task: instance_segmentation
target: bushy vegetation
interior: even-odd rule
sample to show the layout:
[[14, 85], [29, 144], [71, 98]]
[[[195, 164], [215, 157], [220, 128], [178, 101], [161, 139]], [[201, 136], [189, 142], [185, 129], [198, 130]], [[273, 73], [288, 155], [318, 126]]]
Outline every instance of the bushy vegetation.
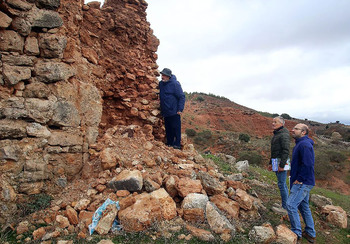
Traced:
[[263, 116], [265, 117], [269, 117], [274, 118], [280, 115], [276, 113], [263, 112], [259, 111], [258, 113]]
[[186, 99], [187, 97], [190, 98], [194, 95], [199, 95], [196, 99], [197, 101], [198, 97], [202, 97], [203, 101], [205, 99], [201, 96], [208, 96], [223, 100], [227, 100], [230, 101], [229, 99], [223, 96], [216, 95], [211, 93], [208, 94], [200, 92], [195, 92], [191, 93], [185, 93], [186, 95]]
[[220, 171], [225, 172], [231, 172], [231, 170], [232, 170], [230, 165], [222, 160], [221, 158], [211, 154], [203, 154], [202, 156], [206, 159], [211, 159], [220, 169]]
[[289, 120], [293, 118], [288, 114], [286, 113], [282, 113], [281, 116], [282, 117], [285, 119], [288, 119]]
[[20, 212], [19, 215], [21, 216], [25, 216], [40, 210], [45, 209], [50, 206], [50, 204], [53, 198], [49, 195], [44, 193], [40, 193], [42, 194], [31, 195], [27, 202], [19, 204], [18, 203], [18, 208]]
[[204, 101], [204, 98], [201, 96], [197, 96], [195, 100], [200, 102]]
[[197, 134], [194, 139], [194, 142], [199, 145], [204, 145], [210, 138], [211, 140], [212, 134], [213, 133], [209, 130], [204, 130], [204, 131], [197, 133]]
[[237, 161], [241, 161], [248, 160], [249, 164], [261, 166], [263, 166], [263, 158], [260, 153], [259, 153], [256, 151], [242, 151], [238, 153], [240, 154], [239, 155]]
[[332, 172], [333, 168], [330, 164], [330, 162], [329, 158], [325, 152], [320, 152], [316, 151], [315, 154], [315, 165], [314, 169], [315, 173], [315, 178], [319, 180], [323, 180], [327, 179], [327, 174], [331, 172]]
[[335, 162], [340, 163], [344, 162], [347, 158], [346, 155], [340, 152], [336, 151], [327, 151], [327, 154], [331, 162]]
[[193, 129], [186, 129], [185, 132], [187, 135], [187, 136], [192, 137], [196, 136], [197, 132]]
[[[324, 180], [328, 178], [328, 175], [332, 173], [336, 166], [336, 169], [342, 170], [342, 169], [347, 158], [347, 156], [343, 152], [332, 150], [322, 151], [324, 150], [315, 150], [315, 178], [320, 180]], [[337, 165], [332, 164], [333, 163], [337, 163]]]
[[198, 132], [198, 136], [200, 136], [206, 139], [210, 139], [212, 136], [212, 132], [209, 130], [205, 130], [203, 131], [199, 133]]
[[239, 139], [240, 141], [249, 142], [250, 140], [250, 136], [248, 134], [242, 133], [240, 134], [239, 135]]

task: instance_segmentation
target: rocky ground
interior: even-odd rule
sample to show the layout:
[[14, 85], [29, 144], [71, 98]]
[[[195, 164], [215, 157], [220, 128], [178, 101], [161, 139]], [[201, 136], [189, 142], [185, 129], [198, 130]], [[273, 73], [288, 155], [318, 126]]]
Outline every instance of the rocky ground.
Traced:
[[[295, 243], [296, 237], [288, 228], [288, 221], [283, 217], [285, 214], [278, 204], [280, 198], [271, 192], [271, 185], [256, 179], [256, 174], [249, 170], [249, 162], [236, 162], [234, 157], [227, 155], [219, 155], [226, 163], [231, 165], [234, 173], [223, 175], [212, 161], [204, 159], [183, 137], [184, 145], [183, 150], [177, 150], [166, 146], [162, 143], [153, 139], [150, 127], [128, 126], [117, 126], [108, 130], [90, 150], [91, 158], [89, 165], [82, 174], [82, 178], [77, 178], [53, 195], [54, 199], [49, 208], [37, 212], [18, 220], [10, 227], [16, 231], [18, 240], [23, 242], [52, 243], [56, 240], [63, 244], [66, 236], [75, 234], [78, 241], [91, 240], [88, 228], [94, 213], [108, 199], [119, 203], [118, 207], [112, 204], [105, 209], [92, 237], [97, 236], [111, 238], [113, 220], [117, 218], [124, 232], [132, 233], [153, 230], [152, 239], [171, 238], [174, 232], [185, 231], [183, 235], [177, 233], [177, 239], [196, 239], [204, 241], [226, 242], [235, 240], [243, 235], [248, 243], [270, 243], [274, 241], [278, 243]], [[326, 221], [342, 228], [347, 228], [347, 214], [341, 207], [333, 206], [329, 199], [316, 196], [313, 201]], [[121, 231], [114, 231], [115, 236]]]

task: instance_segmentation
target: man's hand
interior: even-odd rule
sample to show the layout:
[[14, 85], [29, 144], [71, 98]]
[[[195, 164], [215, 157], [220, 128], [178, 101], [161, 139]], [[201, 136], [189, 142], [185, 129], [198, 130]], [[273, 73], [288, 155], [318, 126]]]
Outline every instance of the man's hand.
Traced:
[[180, 115], [183, 113], [180, 111], [178, 111], [177, 114]]
[[284, 168], [280, 167], [278, 167], [278, 172], [283, 172], [284, 170]]
[[272, 171], [272, 167], [271, 163], [268, 167], [268, 170], [271, 171]]
[[292, 183], [295, 184], [302, 184], [304, 183], [297, 181], [299, 180], [296, 180]]

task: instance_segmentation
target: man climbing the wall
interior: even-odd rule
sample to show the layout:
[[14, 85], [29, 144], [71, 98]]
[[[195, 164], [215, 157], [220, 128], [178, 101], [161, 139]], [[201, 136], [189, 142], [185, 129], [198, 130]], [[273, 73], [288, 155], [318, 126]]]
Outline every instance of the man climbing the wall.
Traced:
[[165, 67], [161, 72], [161, 80], [159, 84], [160, 94], [160, 102], [161, 112], [164, 118], [166, 134], [167, 145], [172, 147], [176, 149], [181, 149], [181, 113], [183, 112], [185, 103], [185, 95], [180, 84], [177, 80], [175, 75], [173, 75], [171, 70]]

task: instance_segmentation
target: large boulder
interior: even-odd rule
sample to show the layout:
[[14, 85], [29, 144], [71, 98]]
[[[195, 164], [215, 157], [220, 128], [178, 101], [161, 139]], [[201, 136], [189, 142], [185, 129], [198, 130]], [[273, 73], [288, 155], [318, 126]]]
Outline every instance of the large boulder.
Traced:
[[153, 224], [155, 224], [163, 219], [163, 214], [161, 205], [158, 199], [154, 197], [147, 193], [143, 193], [136, 196], [136, 202], [132, 205], [118, 212], [118, 216], [120, 223], [123, 227], [125, 231], [132, 232], [142, 231], [147, 229]]
[[179, 195], [182, 197], [186, 197], [188, 194], [193, 193], [199, 193], [201, 192], [203, 188], [200, 180], [193, 180], [189, 178], [183, 177], [185, 178], [181, 178], [177, 181], [176, 188], [177, 190]]
[[213, 177], [207, 173], [202, 171], [198, 173], [198, 176], [201, 181], [202, 185], [204, 189], [208, 195], [212, 195], [221, 194], [225, 191], [225, 187], [217, 178]]
[[206, 218], [210, 227], [215, 233], [219, 234], [228, 233], [232, 235], [236, 234], [235, 233], [235, 228], [225, 216], [221, 214], [220, 210], [212, 203], [208, 202], [206, 206]]
[[239, 215], [239, 210], [240, 208], [239, 203], [226, 197], [222, 195], [215, 195], [210, 198], [210, 201], [214, 203], [218, 208], [230, 218], [234, 219], [238, 219]]
[[320, 208], [325, 206], [328, 205], [332, 205], [332, 200], [329, 198], [319, 195], [315, 194], [311, 194], [310, 201], [318, 207]]
[[158, 200], [161, 207], [161, 208], [163, 219], [168, 220], [170, 220], [177, 216], [176, 205], [176, 203], [175, 202], [165, 190], [164, 188], [161, 188], [157, 190], [150, 193], [151, 197], [152, 197]]
[[207, 196], [203, 194], [195, 193], [191, 193], [186, 196], [182, 202], [181, 206], [183, 210], [183, 218], [188, 221], [194, 223], [200, 223], [205, 222], [205, 211], [208, 200], [209, 202], [208, 196]]
[[236, 194], [234, 197], [234, 200], [238, 202], [241, 208], [245, 210], [251, 210], [253, 206], [253, 200], [251, 196], [245, 191], [240, 189], [237, 189]]
[[254, 226], [250, 232], [249, 233], [249, 239], [253, 241], [254, 241], [254, 243], [266, 244], [270, 243], [275, 240], [276, 236], [273, 227], [269, 224], [265, 224], [261, 226]]
[[110, 181], [107, 186], [112, 189], [117, 191], [118, 190], [127, 190], [130, 192], [140, 191], [142, 189], [143, 185], [143, 178], [141, 172], [137, 170], [129, 171], [131, 170], [124, 170]]
[[240, 172], [243, 172], [248, 170], [249, 168], [249, 162], [246, 160], [242, 161], [240, 161], [235, 164], [235, 168]]
[[347, 214], [340, 206], [326, 205], [322, 208], [321, 212], [326, 215], [326, 221], [338, 227], [343, 228], [347, 228]]
[[295, 244], [297, 241], [297, 235], [289, 229], [286, 225], [282, 224], [276, 227], [276, 234], [277, 238], [276, 238], [275, 242], [281, 244]]

